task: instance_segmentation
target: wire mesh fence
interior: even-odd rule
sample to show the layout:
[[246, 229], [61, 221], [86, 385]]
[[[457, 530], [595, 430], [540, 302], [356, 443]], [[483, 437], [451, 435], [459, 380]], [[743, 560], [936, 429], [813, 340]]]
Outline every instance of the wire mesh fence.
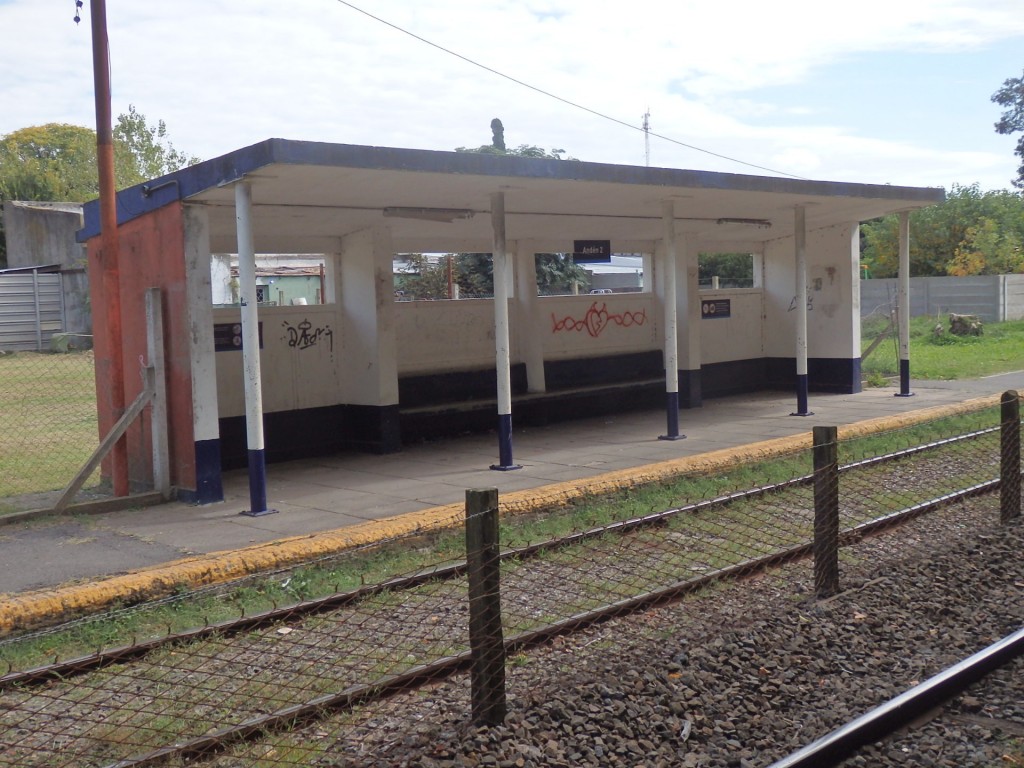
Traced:
[[[93, 453], [99, 443], [93, 354], [91, 350], [65, 353], [18, 352], [0, 355], [0, 461], [0, 513], [31, 505], [31, 500], [22, 497], [61, 489], [66, 486]], [[94, 487], [98, 481], [98, 473], [85, 484], [87, 488]]]
[[[975, 595], [964, 609], [943, 597], [948, 585], [961, 585], [995, 556], [993, 540], [1019, 529], [1019, 502], [1005, 504], [1007, 474], [1020, 481], [1019, 432], [1008, 442], [999, 408], [890, 432], [838, 441], [825, 432], [815, 449], [775, 455], [716, 475], [690, 476], [539, 514], [502, 520], [498, 541], [495, 504], [477, 499], [444, 533], [389, 541], [290, 571], [7, 639], [0, 646], [10, 670], [1, 681], [0, 766], [563, 765], [726, 764], [749, 751], [780, 756], [785, 752], [784, 730], [808, 712], [843, 712], [887, 693], [854, 681], [878, 668], [892, 689], [942, 663], [944, 637], [952, 654], [983, 643], [998, 628], [1021, 620], [1022, 569], [1010, 559], [998, 561], [999, 584], [977, 585], [1006, 591], [1006, 606], [987, 605], [983, 619], [973, 609], [988, 599]], [[928, 643], [901, 643], [897, 665], [883, 637], [924, 618]], [[842, 606], [839, 629], [875, 633], [839, 649], [828, 643], [829, 606]], [[75, 659], [70, 666], [46, 667], [56, 656]], [[793, 727], [792, 746], [810, 735]], [[773, 737], [741, 737], [748, 727]], [[107, 655], [93, 647], [123, 645]], [[818, 572], [828, 562], [830, 582]]]

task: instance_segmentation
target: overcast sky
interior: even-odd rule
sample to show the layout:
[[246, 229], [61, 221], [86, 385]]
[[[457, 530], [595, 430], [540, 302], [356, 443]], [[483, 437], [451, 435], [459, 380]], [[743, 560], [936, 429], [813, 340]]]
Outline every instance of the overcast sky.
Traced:
[[[1024, 0], [530, 0], [354, 0], [351, 6], [338, 0], [108, 0], [114, 115], [134, 104], [152, 123], [163, 118], [176, 148], [207, 159], [271, 137], [444, 150], [491, 143], [490, 120], [501, 117], [509, 147], [525, 144], [561, 149], [584, 161], [644, 165], [643, 113], [649, 109], [651, 131], [678, 142], [780, 172], [808, 178], [939, 187], [978, 182], [983, 189], [1009, 188], [1019, 161], [1013, 154], [1015, 138], [993, 132], [1000, 109], [989, 100], [1006, 79], [1024, 74]], [[79, 26], [74, 25], [75, 0], [0, 0], [0, 135], [30, 125], [62, 121], [95, 127], [88, 0]], [[651, 166], [778, 175], [651, 136]], [[464, 57], [594, 112], [586, 111], [491, 73], [369, 17], [353, 6]]]

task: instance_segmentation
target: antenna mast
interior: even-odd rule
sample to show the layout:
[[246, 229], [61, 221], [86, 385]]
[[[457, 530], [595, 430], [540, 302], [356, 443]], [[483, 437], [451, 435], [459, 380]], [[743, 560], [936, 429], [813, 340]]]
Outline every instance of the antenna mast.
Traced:
[[645, 136], [645, 166], [650, 166], [650, 122], [649, 124], [650, 113], [649, 106], [643, 116], [643, 129]]

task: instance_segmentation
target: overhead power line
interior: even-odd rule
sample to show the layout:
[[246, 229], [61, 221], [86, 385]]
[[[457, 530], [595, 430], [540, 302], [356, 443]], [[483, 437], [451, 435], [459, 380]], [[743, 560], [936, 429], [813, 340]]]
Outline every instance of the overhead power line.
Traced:
[[335, 0], [339, 3], [380, 23], [436, 49], [511, 82], [580, 110], [630, 129], [642, 132], [647, 136], [652, 136], [679, 146], [742, 165], [760, 170], [801, 180], [806, 178], [791, 173], [745, 161], [700, 147], [645, 129], [575, 102], [513, 77], [436, 43], [371, 13], [345, 0]]

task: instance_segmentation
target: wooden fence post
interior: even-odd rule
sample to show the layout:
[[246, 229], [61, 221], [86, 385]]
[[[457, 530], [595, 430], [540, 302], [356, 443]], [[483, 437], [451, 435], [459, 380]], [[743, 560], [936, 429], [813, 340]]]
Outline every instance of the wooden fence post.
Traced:
[[814, 537], [813, 546], [815, 595], [820, 598], [832, 596], [839, 591], [839, 572], [838, 563], [839, 541], [839, 486], [837, 426], [814, 426], [813, 430], [814, 502]]
[[500, 574], [498, 520], [498, 492], [496, 488], [466, 490], [466, 549], [470, 615], [469, 622], [471, 661], [472, 716], [477, 725], [497, 725], [503, 723], [506, 713], [505, 676], [505, 655], [500, 602]]
[[1000, 465], [1000, 522], [1004, 524], [1021, 515], [1021, 440], [1019, 396], [1016, 391], [1010, 390], [1003, 393], [1001, 400]]

